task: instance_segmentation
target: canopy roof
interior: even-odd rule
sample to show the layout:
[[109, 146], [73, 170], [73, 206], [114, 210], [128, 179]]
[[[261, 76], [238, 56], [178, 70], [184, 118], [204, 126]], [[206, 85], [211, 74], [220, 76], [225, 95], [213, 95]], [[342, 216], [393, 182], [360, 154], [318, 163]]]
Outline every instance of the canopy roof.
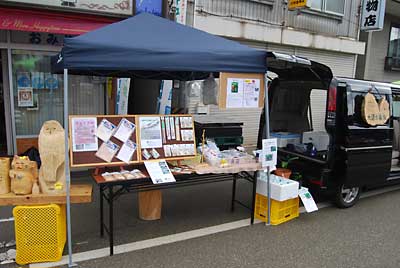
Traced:
[[210, 72], [261, 73], [266, 73], [266, 52], [248, 47], [237, 42], [220, 37], [146, 13], [141, 14], [76, 37], [66, 39], [61, 53], [54, 60], [54, 72], [61, 72], [65, 67], [72, 74], [81, 74], [103, 76], [136, 77], [159, 79], [193, 80], [207, 77]]

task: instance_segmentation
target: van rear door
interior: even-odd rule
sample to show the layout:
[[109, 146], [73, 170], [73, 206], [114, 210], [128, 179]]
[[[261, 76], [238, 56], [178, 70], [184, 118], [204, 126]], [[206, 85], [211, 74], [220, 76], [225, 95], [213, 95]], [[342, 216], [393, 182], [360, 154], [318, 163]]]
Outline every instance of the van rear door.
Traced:
[[341, 147], [345, 155], [345, 169], [344, 184], [349, 187], [364, 186], [371, 186], [385, 182], [389, 174], [391, 165], [392, 153], [393, 131], [390, 125], [390, 118], [386, 123], [376, 126], [371, 126], [367, 124], [362, 115], [362, 108], [365, 95], [369, 92], [373, 94], [377, 101], [385, 97], [391, 106], [392, 102], [391, 89], [385, 84], [366, 81], [359, 81], [348, 79], [339, 79], [338, 84], [346, 87], [346, 92], [347, 106], [345, 105], [343, 137]]

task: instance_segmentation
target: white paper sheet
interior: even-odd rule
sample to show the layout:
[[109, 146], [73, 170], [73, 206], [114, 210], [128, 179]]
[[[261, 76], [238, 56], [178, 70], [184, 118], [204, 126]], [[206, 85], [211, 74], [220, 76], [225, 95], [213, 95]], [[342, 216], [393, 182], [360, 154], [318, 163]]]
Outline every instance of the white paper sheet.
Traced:
[[[162, 148], [162, 141], [161, 126], [160, 117], [139, 117], [140, 135], [141, 143], [141, 147], [142, 149], [149, 148]], [[167, 117], [165, 121], [168, 121]]]
[[125, 143], [131, 136], [135, 130], [135, 124], [131, 122], [125, 118], [122, 118], [120, 122], [114, 135], [114, 137], [121, 141]]
[[168, 183], [175, 182], [177, 182], [176, 181], [168, 166], [167, 162], [165, 160], [162, 160], [158, 161], [144, 161], [144, 163], [149, 174], [154, 184]]
[[130, 160], [131, 161], [134, 154], [137, 148], [137, 147], [136, 143], [135, 143], [130, 140], [129, 140], [123, 144], [120, 150], [117, 155], [117, 158], [124, 162], [129, 164]]
[[262, 144], [262, 155], [261, 157], [262, 161], [262, 165], [265, 169], [267, 167], [274, 168], [277, 164], [277, 140], [278, 139], [275, 138], [271, 139], [263, 139]]
[[258, 108], [259, 104], [260, 86], [260, 80], [258, 79], [244, 79], [243, 84], [243, 96], [244, 98], [243, 103], [243, 107], [246, 108]]
[[103, 141], [107, 141], [111, 138], [113, 134], [116, 129], [116, 126], [106, 119], [103, 119], [97, 128], [97, 134], [96, 132], [97, 137], [101, 139]]
[[96, 136], [97, 128], [97, 119], [94, 117], [86, 117], [84, 118], [73, 118], [71, 121], [72, 127], [71, 125], [72, 135], [72, 148], [73, 152], [98, 151], [98, 140]]
[[305, 208], [308, 213], [319, 210], [312, 196], [309, 192], [307, 188], [303, 187], [301, 187], [301, 188], [299, 191], [299, 197], [300, 197]]
[[226, 107], [229, 108], [242, 108], [243, 106], [244, 91], [243, 90], [243, 79], [239, 79], [229, 78], [227, 80], [227, 86]]

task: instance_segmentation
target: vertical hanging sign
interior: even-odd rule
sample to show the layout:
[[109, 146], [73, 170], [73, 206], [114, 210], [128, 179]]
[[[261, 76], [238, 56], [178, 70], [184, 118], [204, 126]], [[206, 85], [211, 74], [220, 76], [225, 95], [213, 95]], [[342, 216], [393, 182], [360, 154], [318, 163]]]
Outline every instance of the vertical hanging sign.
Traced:
[[386, 4], [386, 0], [363, 0], [363, 3], [361, 13], [361, 28], [359, 28], [363, 31], [379, 31], [383, 29], [384, 23], [385, 10]]
[[187, 0], [175, 0], [176, 5], [176, 22], [186, 25], [186, 18], [187, 4]]

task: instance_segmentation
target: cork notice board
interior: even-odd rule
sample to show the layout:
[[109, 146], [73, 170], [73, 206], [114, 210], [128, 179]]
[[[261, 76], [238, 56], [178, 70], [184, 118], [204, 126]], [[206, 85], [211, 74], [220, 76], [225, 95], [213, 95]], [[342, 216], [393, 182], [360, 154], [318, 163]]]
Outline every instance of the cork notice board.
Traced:
[[[265, 86], [264, 81], [264, 74], [260, 74], [234, 73], [220, 73], [220, 77], [219, 100], [219, 109], [227, 109], [236, 108], [240, 109], [253, 108], [260, 108], [264, 107]], [[242, 83], [247, 80], [252, 80], [249, 82], [254, 82], [259, 83], [259, 93], [254, 95], [257, 95], [257, 100], [255, 101], [249, 106], [247, 102], [243, 101], [242, 105], [238, 104], [233, 107], [229, 102], [228, 98], [232, 96], [228, 90], [228, 80], [232, 82], [232, 79], [236, 80], [239, 82], [238, 84]], [[241, 88], [240, 84], [236, 89], [237, 91], [243, 90], [243, 85]], [[235, 88], [232, 89], [234, 92]], [[245, 97], [244, 94], [241, 96]], [[258, 101], [258, 106], [256, 105]], [[252, 98], [253, 100], [256, 98]]]
[[[70, 149], [70, 153], [71, 167], [78, 167], [115, 166], [128, 165], [114, 156], [111, 162], [107, 162], [104, 160], [96, 156], [97, 151], [73, 152], [72, 143], [72, 120], [76, 118], [96, 118], [97, 127], [103, 119], [107, 119], [108, 121], [112, 123], [116, 126], [120, 123], [121, 119], [125, 118], [129, 121], [133, 123], [137, 126], [137, 121], [136, 123], [137, 118], [136, 115], [87, 115], [81, 116], [71, 115], [69, 118], [69, 129]], [[139, 148], [137, 148], [133, 155], [132, 159], [129, 164], [139, 163]], [[138, 145], [137, 127], [131, 136], [130, 135], [130, 140]], [[109, 139], [121, 148], [124, 143], [113, 136]], [[103, 141], [97, 137], [98, 145], [98, 149], [102, 145]]]
[[[123, 166], [128, 164], [115, 157], [121, 149], [124, 143], [113, 136], [109, 140], [119, 146], [119, 150], [109, 163], [95, 155], [103, 143], [101, 139], [94, 135], [86, 134], [76, 136], [83, 140], [97, 140], [97, 148], [90, 151], [78, 151], [76, 145], [73, 144], [73, 132], [78, 126], [71, 126], [78, 121], [88, 120], [90, 126], [99, 126], [102, 120], [106, 119], [117, 127], [122, 119], [126, 119], [135, 125], [135, 130], [128, 139], [136, 144], [136, 149], [129, 164], [137, 164], [144, 161], [157, 160], [180, 160], [192, 158], [196, 157], [196, 148], [194, 126], [194, 121], [192, 115], [84, 115], [80, 116], [72, 115], [69, 118], [69, 125], [70, 153], [71, 167], [94, 167], [117, 166]], [[85, 143], [80, 141], [79, 146]], [[91, 133], [89, 130], [84, 133]]]

